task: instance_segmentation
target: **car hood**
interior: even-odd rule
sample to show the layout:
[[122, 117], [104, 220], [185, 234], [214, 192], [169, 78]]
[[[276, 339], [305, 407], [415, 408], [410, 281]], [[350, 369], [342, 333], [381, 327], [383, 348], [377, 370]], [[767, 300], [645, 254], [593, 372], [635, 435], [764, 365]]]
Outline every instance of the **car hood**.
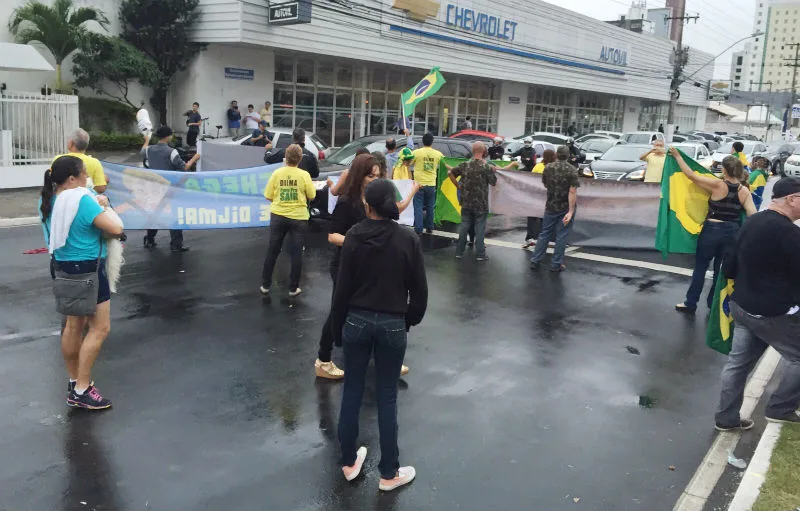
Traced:
[[591, 168], [593, 171], [604, 172], [610, 172], [629, 173], [646, 167], [646, 162], [638, 161], [631, 162], [627, 161], [601, 160], [596, 160], [591, 162]]
[[319, 161], [319, 168], [320, 174], [317, 179], [327, 179], [327, 177], [335, 176], [341, 174], [347, 167], [344, 165], [339, 164], [330, 162], [325, 160]]

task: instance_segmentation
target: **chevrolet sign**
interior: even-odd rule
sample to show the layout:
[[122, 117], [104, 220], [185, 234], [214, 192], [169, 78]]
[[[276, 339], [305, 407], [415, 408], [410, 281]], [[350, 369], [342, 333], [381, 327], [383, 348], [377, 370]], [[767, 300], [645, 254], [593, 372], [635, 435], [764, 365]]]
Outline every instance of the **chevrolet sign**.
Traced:
[[428, 18], [433, 18], [437, 16], [440, 6], [440, 2], [436, 0], [394, 0], [393, 8], [406, 11], [409, 17], [418, 21], [424, 21]]

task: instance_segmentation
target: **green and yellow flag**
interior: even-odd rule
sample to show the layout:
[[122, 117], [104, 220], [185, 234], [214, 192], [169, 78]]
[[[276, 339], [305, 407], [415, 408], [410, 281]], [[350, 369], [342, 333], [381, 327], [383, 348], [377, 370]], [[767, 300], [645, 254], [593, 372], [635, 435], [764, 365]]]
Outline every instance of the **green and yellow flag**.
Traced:
[[408, 116], [413, 114], [416, 105], [421, 101], [435, 94], [446, 82], [438, 67], [434, 67], [420, 82], [403, 94], [401, 99], [401, 103], [404, 119]]
[[443, 221], [457, 223], [461, 223], [461, 208], [458, 196], [458, 190], [448, 177], [446, 164], [454, 167], [466, 160], [458, 158], [441, 158], [437, 181], [439, 185], [436, 200], [434, 211], [434, 222], [439, 225]]
[[724, 274], [720, 272], [716, 284], [713, 302], [707, 326], [706, 339], [707, 346], [726, 355], [731, 351], [734, 327], [734, 323], [730, 307], [731, 299], [734, 288], [734, 280], [726, 278]]
[[[656, 249], [665, 257], [670, 253], [683, 253], [688, 254], [696, 252], [697, 239], [708, 212], [708, 203], [710, 194], [695, 184], [684, 175], [680, 169], [675, 158], [668, 154], [665, 161], [662, 179], [662, 189], [655, 244]], [[694, 172], [711, 176], [714, 175], [691, 158], [682, 153], [684, 160]]]

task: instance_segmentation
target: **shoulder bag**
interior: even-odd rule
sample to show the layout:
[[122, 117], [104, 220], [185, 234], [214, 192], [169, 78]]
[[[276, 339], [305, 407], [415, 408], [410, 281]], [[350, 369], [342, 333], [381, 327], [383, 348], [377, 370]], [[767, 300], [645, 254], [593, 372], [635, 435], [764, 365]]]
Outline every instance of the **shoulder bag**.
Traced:
[[100, 245], [95, 271], [90, 273], [70, 274], [56, 269], [56, 263], [54, 255], [51, 256], [51, 276], [53, 280], [53, 292], [55, 299], [57, 312], [66, 316], [90, 316], [95, 314], [99, 289], [99, 275], [103, 245], [102, 236], [99, 241]]

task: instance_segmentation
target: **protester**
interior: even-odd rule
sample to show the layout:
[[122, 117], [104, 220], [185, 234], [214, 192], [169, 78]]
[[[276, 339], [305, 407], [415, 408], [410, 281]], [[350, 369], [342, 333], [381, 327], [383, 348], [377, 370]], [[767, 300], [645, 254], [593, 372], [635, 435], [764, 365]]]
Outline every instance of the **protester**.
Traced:
[[503, 145], [503, 138], [498, 136], [499, 137], [494, 137], [492, 146], [488, 147], [489, 160], [501, 160], [505, 154], [505, 148]]
[[235, 138], [239, 136], [239, 132], [241, 125], [241, 114], [239, 111], [237, 100], [233, 100], [229, 109], [227, 110], [226, 115], [228, 120], [228, 124], [229, 132], [232, 138]]
[[[397, 163], [400, 150], [397, 147], [397, 143], [394, 137], [387, 137], [385, 145], [386, 147], [386, 154], [387, 168], [388, 172], [386, 177], [389, 179], [393, 179], [393, 171]], [[404, 129], [404, 133], [408, 139], [407, 144], [410, 144], [413, 149], [413, 140], [408, 129]]]
[[[148, 168], [160, 170], [189, 171], [199, 159], [201, 154], [197, 153], [186, 163], [177, 150], [168, 145], [172, 139], [173, 131], [167, 126], [161, 126], [155, 133], [159, 141], [156, 145], [150, 147], [149, 143], [151, 138], [150, 132], [146, 134], [144, 143], [140, 151], [144, 156]], [[180, 253], [188, 251], [189, 247], [184, 246], [182, 229], [170, 229], [170, 248], [173, 253]], [[158, 231], [157, 229], [148, 229], [143, 241], [144, 248], [152, 248], [156, 247], [155, 237]]]
[[529, 172], [533, 171], [534, 167], [536, 166], [537, 154], [532, 144], [533, 144], [531, 137], [525, 137], [523, 141], [523, 146], [513, 153], [511, 155], [512, 158], [520, 158], [524, 171]]
[[575, 140], [571, 137], [566, 140], [566, 146], [570, 153], [570, 155], [567, 161], [576, 168], [582, 162], [580, 149], [575, 145]]
[[[462, 258], [466, 247], [468, 234], [474, 228], [474, 236], [476, 261], [484, 261], [488, 259], [484, 241], [486, 222], [488, 214], [488, 205], [489, 185], [494, 186], [497, 182], [497, 177], [492, 166], [485, 161], [486, 147], [482, 142], [477, 141], [472, 144], [473, 158], [454, 167], [447, 165], [449, 178], [460, 192], [461, 210], [461, 222], [459, 228], [459, 234], [455, 255], [458, 260]], [[456, 179], [461, 177], [460, 182]]]
[[555, 244], [553, 257], [551, 263], [551, 271], [556, 272], [564, 271], [566, 267], [563, 263], [567, 240], [572, 228], [577, 204], [577, 188], [580, 186], [577, 169], [566, 161], [570, 158], [569, 148], [565, 146], [559, 146], [556, 151], [557, 161], [549, 164], [545, 167], [542, 176], [542, 181], [547, 191], [547, 196], [542, 230], [538, 238], [541, 242], [537, 243], [533, 254], [530, 260], [532, 270], [538, 270], [546, 252], [551, 235], [555, 232]]
[[423, 137], [423, 148], [413, 151], [414, 165], [411, 177], [423, 187], [414, 197], [415, 224], [414, 228], [418, 235], [423, 233], [423, 226], [428, 234], [433, 233], [434, 217], [434, 210], [436, 198], [437, 180], [439, 165], [443, 155], [440, 151], [432, 148], [434, 137], [432, 133], [428, 132]]
[[748, 376], [768, 346], [772, 346], [786, 362], [781, 382], [766, 404], [765, 416], [769, 422], [800, 424], [800, 416], [796, 410], [800, 401], [800, 230], [793, 223], [800, 219], [800, 178], [786, 176], [774, 184], [772, 201], [767, 209], [754, 215], [743, 224], [730, 258], [723, 263], [724, 276], [734, 279], [734, 290], [730, 307], [735, 324], [731, 351], [721, 376], [722, 387], [719, 406], [715, 419], [716, 430], [752, 429], [754, 421], [739, 417]]
[[66, 316], [61, 339], [62, 353], [69, 378], [67, 405], [93, 410], [109, 408], [112, 402], [102, 396], [92, 382], [91, 371], [102, 345], [110, 330], [110, 287], [105, 268], [106, 247], [102, 236], [119, 237], [123, 236], [122, 228], [109, 213], [105, 213], [101, 204], [108, 205], [108, 200], [104, 197], [96, 198], [86, 187], [88, 174], [80, 158], [68, 155], [57, 158], [45, 173], [39, 208], [41, 221], [45, 230], [45, 239], [52, 257], [51, 270], [54, 279], [60, 274], [74, 275], [97, 272], [98, 283], [97, 304], [93, 314], [88, 316]]
[[414, 160], [414, 155], [412, 150], [408, 147], [404, 147], [398, 154], [397, 162], [392, 172], [392, 180], [404, 180], [413, 179], [413, 174], [411, 168], [411, 166]]
[[566, 131], [566, 133], [569, 137], [573, 137], [577, 134], [577, 130], [576, 126], [574, 122], [572, 122], [568, 127]]
[[749, 163], [746, 155], [743, 153], [744, 147], [743, 143], [739, 141], [735, 141], [732, 145], [732, 155], [739, 159], [745, 167], [749, 167]]
[[399, 218], [394, 186], [389, 180], [379, 179], [368, 184], [364, 192], [366, 218], [347, 231], [343, 245], [331, 312], [331, 330], [335, 344], [343, 346], [345, 357], [345, 377], [338, 431], [342, 454], [342, 472], [349, 482], [360, 474], [367, 452], [366, 447], [357, 448], [359, 414], [364, 391], [367, 368], [374, 351], [376, 382], [376, 396], [381, 450], [379, 490], [390, 491], [413, 481], [416, 474], [414, 467], [399, 467], [397, 409], [398, 381], [406, 349], [408, 329], [422, 321], [427, 305], [427, 286], [423, 258], [419, 239], [394, 221]]
[[471, 116], [466, 116], [465, 120], [462, 124], [462, 130], [471, 130], [473, 129], [473, 125], [471, 120]]
[[269, 101], [265, 101], [264, 106], [259, 113], [262, 122], [267, 122], [266, 127], [271, 127], [272, 123], [272, 119], [271, 102]]
[[664, 131], [664, 127], [662, 122], [658, 127], [658, 132], [662, 133], [663, 135]]
[[269, 151], [272, 147], [272, 140], [274, 136], [272, 133], [267, 130], [268, 125], [267, 121], [262, 120], [259, 124], [259, 129], [254, 130], [248, 144], [257, 147], [263, 147]]
[[102, 165], [99, 160], [89, 155], [85, 154], [89, 144], [90, 138], [89, 134], [85, 130], [78, 128], [67, 139], [67, 153], [56, 156], [52, 162], [66, 155], [78, 157], [83, 163], [88, 176], [91, 180], [92, 187], [95, 192], [99, 194], [104, 193], [107, 187], [107, 180]]
[[[747, 187], [742, 186], [741, 182], [744, 177], [744, 170], [740, 161], [734, 156], [725, 157], [722, 162], [723, 168], [723, 179], [701, 174], [691, 170], [675, 147], [671, 147], [669, 151], [676, 160], [682, 172], [695, 184], [710, 194], [708, 214], [698, 238], [692, 280], [684, 302], [675, 306], [676, 310], [683, 313], [694, 314], [701, 295], [708, 267], [713, 259], [714, 283], [716, 281], [724, 252], [733, 241], [741, 223], [742, 211], [749, 216], [756, 212], [752, 197]], [[714, 295], [713, 283], [707, 298], [708, 307], [711, 307]]]
[[285, 238], [288, 234], [290, 241], [291, 266], [289, 296], [294, 297], [303, 292], [299, 286], [302, 268], [302, 255], [309, 216], [308, 201], [313, 200], [316, 195], [316, 190], [308, 172], [298, 167], [303, 157], [302, 147], [294, 143], [285, 150], [285, 166], [273, 171], [264, 192], [265, 197], [271, 202], [270, 233], [269, 247], [263, 268], [261, 292], [265, 296], [270, 293], [274, 268]]
[[[527, 217], [527, 228], [525, 242], [521, 245], [524, 250], [535, 244], [542, 230], [542, 223], [543, 219], [540, 217]], [[543, 150], [542, 161], [533, 166], [532, 173], [543, 174], [545, 167], [551, 163], [556, 162], [556, 152], [550, 149]]]
[[661, 183], [663, 173], [663, 169], [666, 158], [666, 153], [664, 143], [662, 140], [656, 139], [652, 144], [652, 149], [640, 156], [640, 160], [648, 163], [645, 171], [644, 182], [655, 183]]
[[254, 110], [254, 106], [251, 104], [247, 105], [248, 111], [245, 115], [244, 120], [246, 129], [251, 130], [258, 129], [261, 119], [259, 113]]
[[195, 102], [192, 105], [192, 109], [186, 113], [187, 118], [186, 125], [188, 127], [187, 134], [187, 145], [192, 147], [196, 146], [197, 139], [202, 121], [202, 117], [199, 111], [199, 103]]
[[[293, 144], [298, 145], [302, 151], [302, 158], [298, 167], [308, 172], [311, 178], [317, 178], [319, 175], [319, 168], [317, 158], [312, 152], [305, 147], [306, 132], [301, 128], [295, 128], [292, 133], [292, 138]], [[268, 149], [265, 153], [264, 159], [265, 163], [270, 164], [280, 163], [284, 161], [285, 157], [285, 149], [272, 150]]]
[[763, 195], [764, 189], [769, 178], [769, 174], [770, 160], [762, 156], [758, 156], [753, 159], [752, 166], [752, 170], [749, 175], [748, 180], [748, 185], [752, 195], [755, 207], [757, 210], [761, 207], [763, 200]]

